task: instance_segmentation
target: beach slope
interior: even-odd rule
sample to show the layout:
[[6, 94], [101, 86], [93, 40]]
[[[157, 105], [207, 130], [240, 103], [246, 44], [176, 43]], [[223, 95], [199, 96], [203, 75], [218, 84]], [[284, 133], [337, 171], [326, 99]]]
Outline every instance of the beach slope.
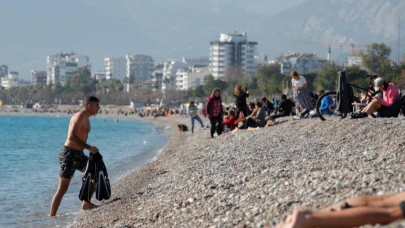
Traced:
[[[243, 227], [269, 227], [273, 221], [279, 222], [296, 208], [318, 209], [348, 197], [364, 194], [380, 194], [393, 193], [405, 190], [405, 176], [404, 172], [405, 156], [405, 121], [402, 117], [393, 119], [333, 119], [323, 122], [318, 119], [292, 121], [289, 116], [284, 123], [254, 131], [240, 130], [235, 133], [208, 139], [209, 129], [197, 129], [194, 134], [176, 132], [155, 161], [145, 165], [116, 183], [112, 188], [112, 198], [94, 210], [81, 212], [75, 220], [74, 227]], [[405, 222], [399, 222], [391, 226], [398, 227]]]

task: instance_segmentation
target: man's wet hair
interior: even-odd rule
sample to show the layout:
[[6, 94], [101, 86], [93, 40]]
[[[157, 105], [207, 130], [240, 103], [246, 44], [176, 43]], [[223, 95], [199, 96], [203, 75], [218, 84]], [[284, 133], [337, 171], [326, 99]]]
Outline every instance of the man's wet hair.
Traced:
[[86, 96], [85, 100], [84, 101], [83, 105], [86, 106], [91, 103], [95, 103], [100, 102], [100, 100], [94, 96]]

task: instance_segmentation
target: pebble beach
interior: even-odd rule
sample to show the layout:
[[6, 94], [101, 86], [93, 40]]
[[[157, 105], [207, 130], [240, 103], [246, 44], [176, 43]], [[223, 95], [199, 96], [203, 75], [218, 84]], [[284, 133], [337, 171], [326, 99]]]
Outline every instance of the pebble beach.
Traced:
[[[300, 208], [315, 210], [320, 209], [349, 197], [367, 194], [384, 194], [400, 192], [405, 190], [403, 166], [405, 162], [405, 121], [402, 116], [398, 118], [388, 118], [342, 119], [334, 117], [324, 121], [317, 119], [307, 119], [294, 121], [289, 117], [277, 119], [286, 121], [274, 126], [251, 130], [240, 130], [209, 139], [209, 129], [202, 129], [197, 126], [195, 132], [178, 133], [175, 129], [175, 124], [182, 123], [189, 125], [189, 119], [182, 117], [161, 117], [155, 120], [151, 117], [143, 118], [143, 120], [171, 126], [173, 136], [154, 161], [147, 164], [112, 185], [112, 196], [110, 200], [99, 203], [101, 207], [88, 211], [81, 211], [74, 220], [72, 227], [272, 227], [272, 224], [280, 222], [295, 209]], [[384, 227], [405, 227], [404, 220]], [[207, 119], [202, 120], [208, 124]]]

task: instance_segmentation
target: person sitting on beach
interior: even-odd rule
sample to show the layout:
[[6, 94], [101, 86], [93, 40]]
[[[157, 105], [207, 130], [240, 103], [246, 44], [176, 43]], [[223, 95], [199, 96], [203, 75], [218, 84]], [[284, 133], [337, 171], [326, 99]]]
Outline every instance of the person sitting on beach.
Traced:
[[277, 109], [278, 113], [276, 114], [271, 115], [268, 119], [269, 120], [274, 120], [277, 118], [288, 116], [290, 116], [294, 106], [296, 105], [289, 99], [288, 100], [286, 94], [282, 94], [280, 103], [277, 107]]
[[266, 121], [265, 122], [266, 116], [266, 112], [264, 108], [263, 109], [262, 104], [259, 100], [255, 105], [256, 114], [257, 115], [248, 117], [246, 121], [245, 126], [246, 129], [250, 127], [256, 128], [257, 127], [262, 127], [265, 125]]
[[211, 125], [210, 134], [211, 138], [215, 137], [214, 136], [215, 130], [217, 133], [217, 135], [221, 135], [221, 134], [223, 130], [222, 124], [223, 112], [223, 108], [220, 89], [216, 88], [215, 88], [210, 96], [208, 97], [206, 105], [204, 111], [204, 116], [208, 116]]
[[188, 127], [186, 125], [182, 124], [178, 124], [177, 126], [180, 133], [183, 132], [184, 132], [188, 131]]
[[273, 104], [270, 100], [267, 99], [267, 97], [262, 97], [261, 100], [262, 104], [263, 102], [263, 107], [267, 113], [268, 116], [270, 116], [272, 112], [276, 111], [275, 110], [275, 108]]
[[374, 89], [377, 93], [377, 91], [382, 91], [382, 99], [376, 96], [372, 100], [360, 113], [352, 114], [352, 118], [363, 118], [368, 116], [377, 111], [379, 112], [379, 117], [397, 117], [399, 113], [401, 104], [400, 100], [400, 96], [396, 87], [393, 83], [389, 83], [379, 77], [374, 80]]
[[235, 111], [231, 109], [231, 110], [227, 111], [229, 112], [229, 114], [222, 123], [222, 125], [227, 126], [230, 130], [234, 130], [237, 126], [237, 121], [238, 117], [235, 115]]
[[239, 118], [236, 122], [236, 124], [242, 123], [240, 127], [239, 128], [239, 129], [243, 129], [247, 128], [245, 126], [246, 122], [249, 117], [253, 117], [256, 116], [257, 112], [257, 110], [255, 104], [256, 103], [250, 102], [248, 106], [250, 114], [247, 116], [242, 117], [244, 118]]
[[195, 105], [194, 101], [190, 101], [188, 109], [188, 115], [190, 116], [191, 124], [191, 133], [195, 132], [194, 131], [194, 123], [196, 119], [200, 124], [202, 129], [203, 128], [204, 128], [203, 122], [202, 121], [198, 114], [198, 107], [196, 106]]
[[365, 225], [374, 225], [378, 224], [385, 225], [405, 218], [405, 192], [401, 192], [396, 194], [380, 195], [365, 195], [351, 198], [316, 212], [300, 209], [295, 210], [291, 215], [287, 217], [284, 223], [278, 225], [277, 228], [292, 227], [312, 228], [319, 227], [331, 228], [340, 227], [357, 227]]

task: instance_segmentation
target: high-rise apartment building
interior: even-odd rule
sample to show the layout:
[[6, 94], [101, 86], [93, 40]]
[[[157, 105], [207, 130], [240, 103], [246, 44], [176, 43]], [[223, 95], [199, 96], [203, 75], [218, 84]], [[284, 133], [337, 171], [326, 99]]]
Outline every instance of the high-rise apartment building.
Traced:
[[257, 65], [254, 58], [256, 54], [256, 47], [258, 43], [252, 41], [248, 41], [246, 33], [236, 32], [232, 34], [225, 34], [221, 33], [219, 41], [214, 41], [210, 42], [210, 63], [209, 67], [210, 69], [210, 73], [217, 79], [225, 76], [228, 69], [235, 67], [242, 69], [244, 75], [251, 75], [255, 73], [257, 69]]
[[154, 70], [154, 61], [152, 57], [147, 55], [140, 55], [138, 54], [134, 55], [128, 54], [130, 55], [126, 55], [126, 77], [128, 77], [132, 76], [136, 79], [134, 83], [139, 84], [150, 79]]
[[47, 56], [47, 84], [54, 84], [59, 83], [64, 85], [68, 77], [72, 76], [78, 67], [87, 67], [90, 72], [91, 70], [91, 66], [90, 61], [88, 56], [76, 54], [72, 52], [70, 53], [60, 53], [53, 55]]
[[31, 71], [31, 84], [35, 86], [35, 85], [39, 85], [44, 86], [47, 84], [47, 72], [45, 71], [44, 71], [35, 70]]
[[8, 76], [8, 66], [6, 65], [0, 65], [0, 78], [3, 78]]
[[121, 57], [117, 58], [106, 58], [104, 59], [105, 71], [105, 75], [107, 80], [110, 79], [117, 79], [122, 81], [127, 75], [127, 61], [125, 57]]

